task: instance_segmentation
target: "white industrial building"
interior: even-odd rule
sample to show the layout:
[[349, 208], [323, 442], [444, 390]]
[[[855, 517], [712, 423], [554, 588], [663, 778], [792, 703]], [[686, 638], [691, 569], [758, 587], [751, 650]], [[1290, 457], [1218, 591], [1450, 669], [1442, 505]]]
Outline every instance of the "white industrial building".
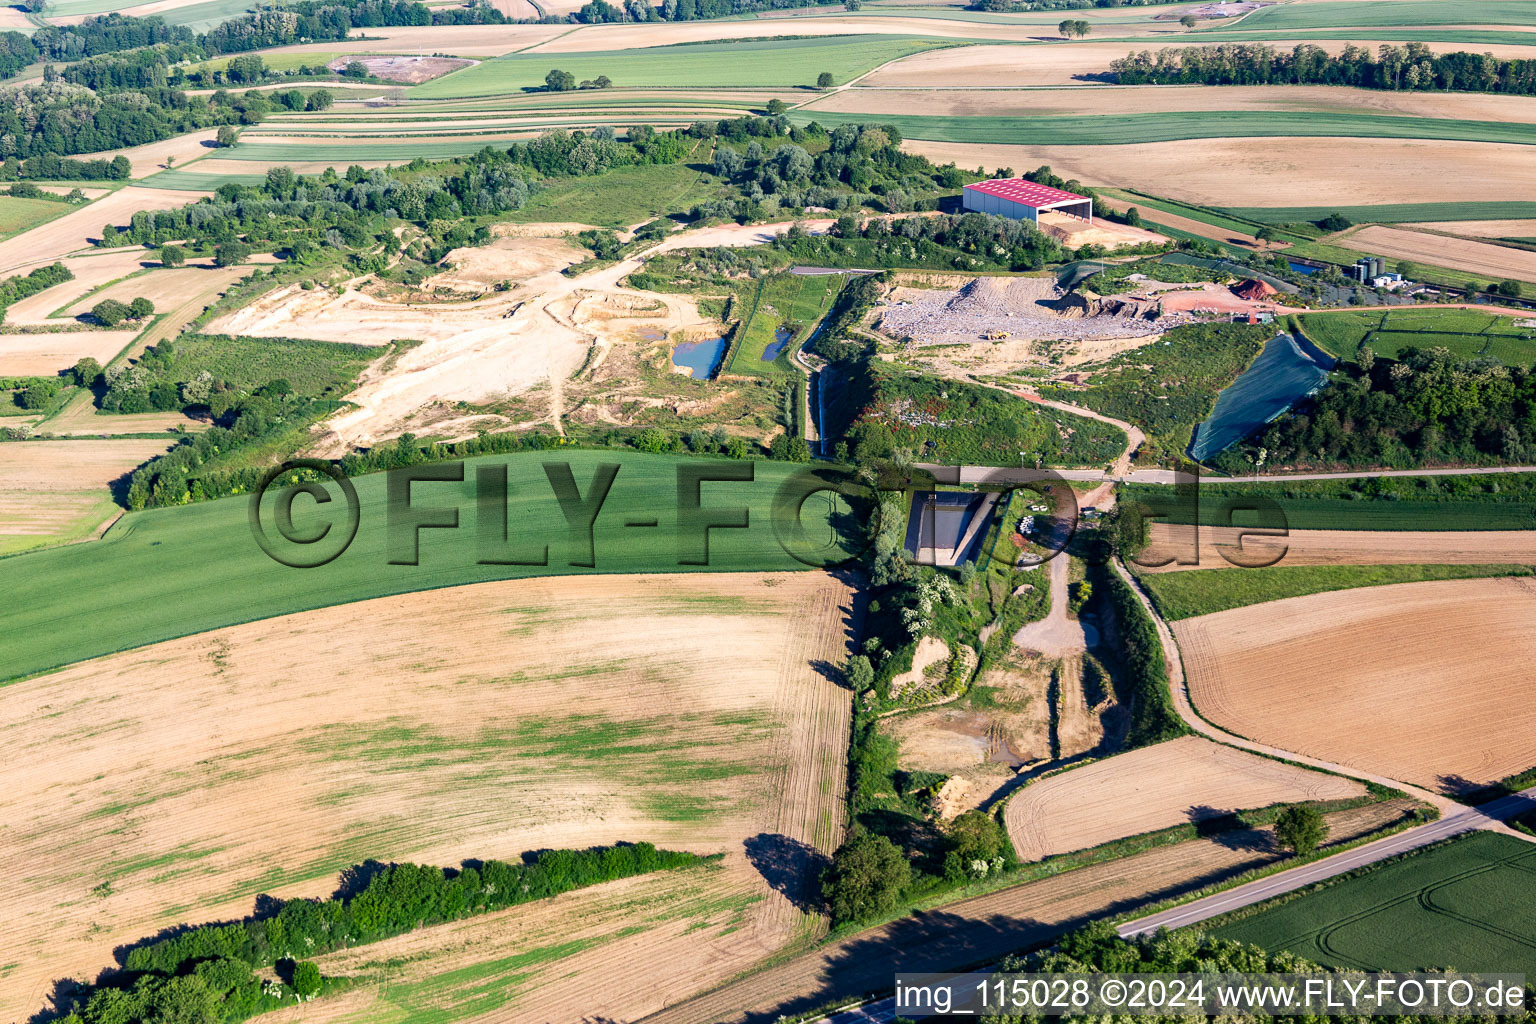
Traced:
[[964, 210], [984, 213], [1039, 223], [1039, 215], [1043, 212], [1052, 211], [1079, 218], [1092, 224], [1092, 199], [1020, 178], [991, 180], [964, 186], [962, 193], [962, 205]]

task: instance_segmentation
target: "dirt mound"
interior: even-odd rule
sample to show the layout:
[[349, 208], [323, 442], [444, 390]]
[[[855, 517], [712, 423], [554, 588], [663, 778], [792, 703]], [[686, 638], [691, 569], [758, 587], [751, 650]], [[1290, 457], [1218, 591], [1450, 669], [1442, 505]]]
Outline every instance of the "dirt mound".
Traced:
[[352, 63], [361, 63], [372, 77], [409, 84], [418, 84], [479, 63], [477, 61], [458, 58], [393, 55], [379, 56], [345, 56], [331, 61], [327, 66], [331, 71], [342, 72]]

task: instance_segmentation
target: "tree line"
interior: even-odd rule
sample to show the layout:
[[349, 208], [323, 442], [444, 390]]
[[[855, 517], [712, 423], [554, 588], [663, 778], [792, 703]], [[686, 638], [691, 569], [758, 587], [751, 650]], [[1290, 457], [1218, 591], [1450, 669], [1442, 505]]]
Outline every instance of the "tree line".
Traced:
[[1300, 43], [1287, 52], [1265, 44], [1225, 44], [1209, 47], [1165, 48], [1155, 54], [1145, 51], [1112, 61], [1109, 68], [1120, 84], [1208, 84], [1212, 85], [1319, 84], [1388, 90], [1426, 90], [1486, 92], [1525, 95], [1536, 94], [1536, 59], [1504, 59], [1463, 51], [1435, 54], [1423, 43], [1411, 42], [1405, 46], [1381, 45], [1374, 57], [1368, 49], [1351, 44], [1335, 57], [1314, 44]]
[[1507, 367], [1495, 359], [1456, 357], [1444, 348], [1404, 349], [1395, 360], [1377, 356], [1364, 347], [1353, 362], [1339, 364], [1342, 378], [1332, 381], [1307, 402], [1223, 454], [1217, 464], [1250, 472], [1256, 459], [1279, 464], [1407, 467], [1435, 464], [1523, 463], [1536, 457], [1536, 369]]
[[[544, 851], [520, 864], [493, 860], [468, 862], [460, 869], [368, 862], [352, 869], [342, 877], [342, 893], [330, 899], [263, 900], [262, 913], [236, 923], [198, 926], [127, 951], [124, 974], [102, 984], [80, 986], [62, 1024], [159, 1024], [166, 1021], [231, 1023], [317, 993], [324, 983], [308, 957], [378, 941], [420, 928], [499, 910], [616, 879], [691, 866], [716, 859], [639, 844]], [[254, 969], [293, 961], [287, 987], [257, 980]]]
[[16, 275], [0, 281], [0, 323], [4, 322], [5, 311], [9, 306], [22, 299], [56, 285], [73, 279], [73, 273], [60, 261], [48, 266], [39, 267], [24, 275]]

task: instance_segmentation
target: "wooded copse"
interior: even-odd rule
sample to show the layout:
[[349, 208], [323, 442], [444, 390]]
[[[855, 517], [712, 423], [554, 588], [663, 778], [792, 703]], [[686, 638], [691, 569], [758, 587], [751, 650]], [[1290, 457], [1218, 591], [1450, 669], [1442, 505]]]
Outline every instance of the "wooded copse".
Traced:
[[1109, 68], [1122, 85], [1159, 84], [1256, 85], [1265, 84], [1324, 84], [1388, 90], [1426, 90], [1486, 92], [1525, 95], [1536, 94], [1536, 59], [1504, 59], [1463, 51], [1435, 54], [1424, 43], [1410, 42], [1403, 46], [1382, 44], [1374, 57], [1368, 49], [1350, 44], [1336, 57], [1314, 44], [1299, 43], [1289, 51], [1258, 43], [1224, 44], [1206, 47], [1170, 47], [1153, 53], [1145, 51], [1112, 61]]

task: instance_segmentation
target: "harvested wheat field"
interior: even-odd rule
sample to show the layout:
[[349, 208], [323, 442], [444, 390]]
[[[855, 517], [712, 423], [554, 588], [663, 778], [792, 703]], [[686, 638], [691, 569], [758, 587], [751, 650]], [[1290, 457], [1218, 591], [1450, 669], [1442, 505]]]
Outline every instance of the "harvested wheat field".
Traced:
[[0, 376], [51, 376], [72, 366], [82, 358], [93, 358], [104, 365], [132, 342], [138, 331], [80, 331], [25, 334], [0, 334]]
[[1179, 621], [1172, 625], [1182, 651], [1192, 702], [1211, 723], [1252, 740], [1377, 773], [1449, 794], [1461, 793], [1536, 765], [1536, 707], [1529, 699], [1530, 664], [1536, 657], [1536, 583], [1525, 578], [1412, 583], [1292, 598]]
[[[640, 330], [667, 336], [716, 330], [688, 296], [655, 294], [620, 287], [618, 282], [641, 265], [633, 258], [573, 279], [559, 272], [586, 256], [564, 240], [522, 236], [499, 238], [487, 246], [453, 251], [448, 260], [455, 268], [423, 283], [428, 291], [440, 285], [454, 298], [409, 296], [401, 302], [349, 286], [338, 294], [320, 287], [308, 292], [297, 286], [278, 289], [209, 325], [211, 331], [262, 337], [292, 337], [383, 346], [396, 339], [416, 339], [422, 343], [365, 372], [348, 401], [357, 406], [332, 419], [321, 452], [340, 454], [347, 445], [368, 445], [442, 419], [442, 410], [459, 401], [478, 403], [506, 402], [543, 388], [542, 409], [531, 419], [558, 426], [565, 411], [564, 390], [577, 371], [599, 367], [616, 344], [633, 342]], [[504, 292], [491, 291], [491, 284], [504, 280], [513, 286]]]
[[128, 223], [133, 213], [140, 210], [161, 210], [182, 206], [210, 193], [200, 192], [170, 192], [134, 186], [128, 186], [61, 217], [0, 243], [0, 272], [9, 273], [17, 268], [57, 259], [67, 253], [86, 248], [99, 235], [104, 224], [122, 225]]
[[355, 52], [376, 53], [383, 51], [422, 51], [470, 57], [490, 57], [530, 47], [538, 43], [573, 31], [568, 24], [545, 25], [526, 24], [522, 25], [485, 25], [374, 27], [350, 39], [302, 44], [282, 48], [284, 55], [328, 54]]
[[994, 24], [878, 15], [744, 20], [611, 24], [578, 27], [527, 49], [532, 53], [551, 53], [626, 50], [700, 42], [785, 36], [789, 37], [867, 35], [899, 35], [935, 38], [1029, 42], [1039, 39], [1040, 26]]
[[1365, 795], [1365, 788], [1357, 782], [1269, 759], [1196, 736], [1187, 736], [1110, 757], [1033, 782], [1010, 798], [1004, 820], [1018, 854], [1025, 862], [1097, 846], [1114, 840], [1277, 803], [1346, 799]]
[[[1014, 91], [943, 88], [952, 84], [939, 76], [925, 89], [870, 88], [877, 78], [899, 74], [904, 66], [925, 57], [955, 61], [980, 58], [988, 51], [997, 51], [1000, 60], [1028, 58], [1043, 48], [1003, 47], [970, 47], [918, 54], [887, 66], [856, 86], [807, 102], [803, 110], [941, 116], [1065, 116], [1198, 111], [1305, 111], [1383, 114], [1526, 123], [1536, 122], [1536, 110], [1524, 97], [1467, 93], [1398, 92], [1329, 86], [1225, 86], [1217, 90], [1206, 86], [1116, 86], [1021, 89]], [[1001, 80], [1013, 86], [1012, 75], [1000, 72]]]
[[1370, 205], [1444, 202], [1444, 181], [1456, 181], [1463, 193], [1489, 201], [1528, 201], [1536, 191], [1536, 162], [1525, 145], [1356, 138], [1289, 138], [1191, 140], [1123, 146], [1107, 145], [1050, 147], [904, 141], [903, 148], [941, 163], [953, 161], [962, 166], [1032, 168], [1048, 163], [1058, 175], [1093, 185], [1136, 188], [1177, 200], [1205, 205], [1255, 207], [1267, 206]]
[[[419, 933], [342, 955], [358, 964], [408, 946], [411, 962], [391, 964], [395, 979], [428, 978], [436, 998], [476, 982], [448, 972], [475, 955], [463, 947], [464, 928], [504, 937], [505, 944], [478, 945], [479, 955], [528, 957], [526, 971], [543, 961], [539, 928], [568, 931], [574, 902], [580, 929], [605, 930], [614, 942], [542, 974], [523, 972], [513, 1019], [635, 1018], [727, 977], [817, 925], [762, 876], [798, 897], [803, 868], [838, 844], [851, 701], [814, 666], [843, 658], [853, 593], [829, 574], [789, 573], [562, 578], [499, 582], [380, 599], [238, 626], [104, 658], [0, 689], [0, 737], [15, 758], [0, 805], [9, 848], [20, 862], [47, 866], [5, 882], [0, 962], [21, 964], [7, 976], [0, 1013], [17, 1020], [41, 1008], [54, 978], [91, 975], [111, 962], [112, 947], [168, 926], [246, 915], [257, 893], [291, 896], [330, 893], [340, 869], [369, 857], [449, 866], [471, 857], [516, 858], [525, 851], [636, 841], [727, 856], [721, 867], [659, 878]], [[633, 978], [647, 934], [674, 955], [650, 961], [636, 984], [604, 988], [611, 977]], [[403, 984], [375, 997], [386, 1006], [412, 991]]]
[[6, 482], [0, 493], [0, 555], [42, 545], [83, 538], [120, 513], [108, 485], [171, 447], [165, 440], [126, 439], [122, 440], [32, 441], [0, 444], [0, 479]]
[[[1037, 46], [979, 45], [914, 54], [880, 68], [859, 81], [859, 87], [939, 89], [1054, 86], [1114, 86], [1109, 70], [1112, 61], [1146, 50], [1155, 51], [1166, 45], [1181, 47], [1200, 44], [1182, 38], [1133, 42], [1095, 42]], [[973, 25], [970, 29], [984, 29], [988, 37], [1001, 41], [1031, 35], [1029, 28]], [[1533, 36], [1532, 46], [1477, 46], [1477, 52], [1494, 51], [1496, 56], [1531, 57], [1536, 40]], [[1334, 55], [1349, 45], [1359, 45], [1374, 52], [1379, 43], [1311, 39], [1307, 40]], [[1228, 92], [1239, 93], [1255, 87], [1222, 88], [1204, 102], [1221, 103]], [[1466, 50], [1466, 44], [1435, 43], [1427, 44], [1435, 52]], [[902, 113], [944, 113], [943, 108], [906, 107]], [[917, 35], [952, 34], [929, 28], [903, 29]], [[1087, 94], [1094, 89], [1071, 94], [1093, 105]], [[1153, 87], [1145, 92], [1160, 92], [1183, 87]], [[1122, 110], [1163, 109], [1155, 106], [1144, 108], [1131, 104]], [[1048, 106], [1057, 99], [1048, 93], [1041, 98]], [[972, 39], [983, 35], [978, 31], [961, 31]], [[1305, 93], [1307, 88], [1290, 86], [1285, 89]], [[1145, 102], [1156, 104], [1161, 101], [1149, 97]], [[1090, 105], [1081, 112], [1095, 112]], [[880, 17], [881, 22], [898, 20]], [[993, 110], [977, 112], [1003, 113]]]
[[131, 177], [141, 178], [172, 166], [183, 164], [217, 151], [216, 143], [217, 129], [206, 129], [143, 145], [93, 155], [92, 159], [110, 159], [120, 154], [128, 158], [132, 164]]
[[[5, 323], [9, 325], [60, 325], [61, 321], [52, 317], [53, 313], [87, 295], [95, 289], [153, 265], [153, 254], [139, 247], [130, 247], [65, 258], [61, 260], [74, 276], [72, 280], [61, 283], [18, 301], [5, 310]], [[25, 273], [34, 268], [28, 267], [17, 272]], [[46, 259], [37, 265], [54, 262]]]
[[[994, 961], [1021, 948], [1037, 946], [1095, 919], [1122, 914], [1216, 884], [1275, 862], [1286, 856], [1275, 849], [1270, 828], [1194, 840], [1078, 869], [914, 915], [815, 950], [648, 1019], [646, 1024], [731, 1024], [770, 1021], [890, 987], [893, 972], [952, 971], [973, 964]], [[1327, 815], [1331, 835], [1325, 847], [1346, 843], [1403, 820], [1413, 807], [1411, 800], [1389, 800]]]
[[1405, 224], [1400, 227], [1421, 230], [1425, 230], [1476, 238], [1536, 238], [1536, 219], [1513, 219], [1509, 220], [1447, 221]]
[[[1435, 564], [1451, 565], [1536, 564], [1536, 535], [1529, 531], [1374, 531], [1292, 530], [1283, 538], [1270, 539], [1252, 534], [1242, 541], [1241, 554], [1237, 550], [1242, 528], [1200, 527], [1199, 534], [1198, 564], [1138, 568], [1138, 572], [1157, 573], [1233, 567], [1221, 551], [1253, 563], [1267, 560], [1283, 552], [1277, 566]], [[1190, 550], [1190, 527], [1151, 523], [1146, 559], [1151, 560]]]
[[62, 310], [65, 316], [77, 317], [85, 315], [98, 303], [108, 298], [127, 303], [138, 297], [148, 298], [159, 312], [167, 311], [187, 298], [214, 283], [221, 287], [228, 283], [230, 268], [215, 268], [209, 258], [178, 268], [163, 268], [156, 264], [147, 272], [118, 281], [84, 296]]
[[1536, 252], [1472, 240], [1378, 225], [1371, 225], [1331, 238], [1330, 242], [1349, 248], [1395, 259], [1418, 260], [1488, 277], [1536, 282]]

